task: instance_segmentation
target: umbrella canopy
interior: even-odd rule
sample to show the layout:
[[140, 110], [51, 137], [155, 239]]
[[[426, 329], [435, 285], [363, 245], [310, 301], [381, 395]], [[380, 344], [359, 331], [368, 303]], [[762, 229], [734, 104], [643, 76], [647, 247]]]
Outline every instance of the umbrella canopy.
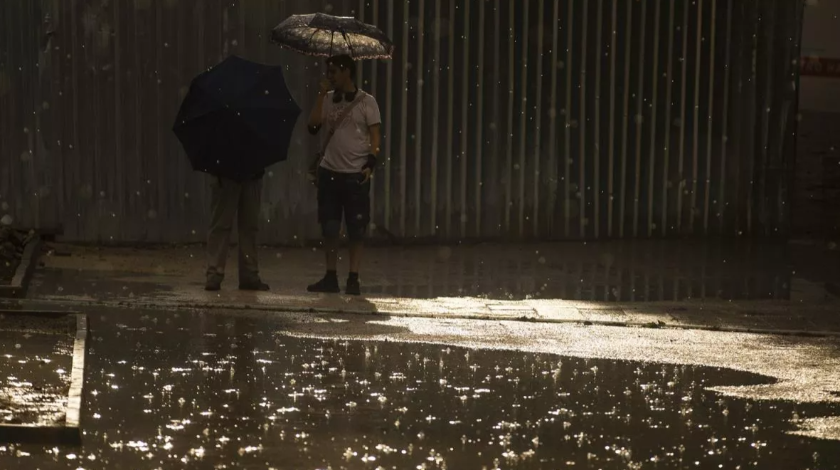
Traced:
[[390, 39], [377, 27], [359, 21], [352, 17], [340, 17], [320, 13], [301, 15], [292, 15], [272, 30], [272, 41], [282, 47], [307, 55], [327, 57], [338, 55], [348, 55], [355, 59], [390, 59], [394, 50], [394, 46]]
[[301, 110], [287, 88], [281, 67], [258, 64], [236, 56], [231, 56], [216, 66], [201, 74], [192, 81], [189, 92], [181, 105], [173, 130], [185, 149], [194, 170], [241, 181], [252, 178], [268, 166], [286, 159], [293, 130]]

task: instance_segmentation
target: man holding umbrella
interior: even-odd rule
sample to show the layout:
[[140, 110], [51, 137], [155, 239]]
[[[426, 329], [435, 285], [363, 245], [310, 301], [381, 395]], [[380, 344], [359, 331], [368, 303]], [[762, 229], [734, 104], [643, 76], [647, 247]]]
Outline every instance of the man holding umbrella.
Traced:
[[272, 30], [272, 41], [283, 47], [306, 55], [327, 57], [327, 80], [323, 81], [317, 102], [310, 116], [309, 131], [316, 135], [323, 127], [326, 132], [322, 137], [322, 151], [309, 173], [318, 188], [318, 212], [324, 235], [327, 272], [323, 279], [307, 288], [310, 292], [329, 293], [340, 293], [337, 275], [337, 256], [342, 220], [345, 222], [350, 243], [350, 272], [346, 287], [347, 295], [360, 295], [359, 273], [363, 243], [370, 220], [370, 182], [380, 149], [380, 112], [376, 101], [370, 94], [358, 89], [355, 83], [356, 59], [390, 59], [394, 49], [392, 41], [378, 28], [350, 17], [340, 17], [319, 13], [290, 16]]
[[342, 220], [345, 224], [349, 240], [350, 270], [345, 292], [349, 295], [360, 295], [361, 291], [359, 275], [364, 238], [370, 221], [370, 183], [380, 150], [381, 136], [380, 128], [381, 118], [377, 102], [373, 96], [358, 88], [355, 83], [356, 63], [348, 54], [327, 58], [327, 80], [322, 81], [319, 95], [309, 120], [309, 133], [316, 134], [325, 127], [322, 157], [315, 168], [318, 193], [318, 218], [323, 230], [327, 271], [325, 277], [307, 288], [309, 292], [326, 293], [340, 293], [337, 272], [337, 261]]

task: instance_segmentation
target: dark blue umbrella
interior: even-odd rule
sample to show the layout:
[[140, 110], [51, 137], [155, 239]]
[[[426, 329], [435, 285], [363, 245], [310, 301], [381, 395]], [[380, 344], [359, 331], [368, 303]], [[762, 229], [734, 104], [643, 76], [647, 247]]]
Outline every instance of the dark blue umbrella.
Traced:
[[271, 66], [255, 63], [236, 56], [231, 56], [213, 68], [199, 75], [192, 81], [189, 92], [182, 104], [173, 129], [185, 149], [194, 170], [241, 181], [255, 177], [268, 166], [286, 159], [293, 130], [301, 110], [289, 92], [280, 66]]

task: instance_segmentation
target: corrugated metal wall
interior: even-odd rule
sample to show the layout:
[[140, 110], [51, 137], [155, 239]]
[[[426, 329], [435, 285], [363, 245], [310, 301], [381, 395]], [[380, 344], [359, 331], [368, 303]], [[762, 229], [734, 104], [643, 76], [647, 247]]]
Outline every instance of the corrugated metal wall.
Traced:
[[[356, 16], [381, 26], [398, 44], [394, 60], [365, 63], [360, 80], [378, 99], [384, 116], [387, 161], [375, 180], [374, 223], [399, 237], [454, 240], [507, 238], [574, 239], [724, 235], [785, 235], [789, 227], [789, 196], [795, 140], [801, 0], [350, 0], [329, 2], [306, 0], [12, 0], [0, 3], [0, 209], [28, 226], [64, 225], [67, 240], [181, 242], [203, 240], [208, 202], [205, 178], [193, 172], [169, 128], [192, 77], [230, 54], [287, 66], [287, 81], [304, 109], [313, 104], [321, 62], [280, 50], [268, 42], [270, 28], [290, 14], [317, 11]], [[301, 175], [316, 147], [300, 121], [290, 161], [272, 168], [265, 190], [263, 241], [287, 244], [317, 237], [315, 194]]]

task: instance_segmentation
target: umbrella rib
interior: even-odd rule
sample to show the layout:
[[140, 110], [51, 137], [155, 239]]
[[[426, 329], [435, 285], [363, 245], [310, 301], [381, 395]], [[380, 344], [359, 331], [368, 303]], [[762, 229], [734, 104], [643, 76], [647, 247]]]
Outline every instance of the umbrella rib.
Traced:
[[343, 30], [341, 30], [342, 35], [348, 47], [350, 54], [351, 57], [354, 57], [354, 49], [352, 43], [348, 37], [347, 33]]
[[311, 42], [316, 34], [317, 34], [322, 30], [319, 28], [314, 28], [314, 30], [310, 36], [309, 40], [311, 44]]

